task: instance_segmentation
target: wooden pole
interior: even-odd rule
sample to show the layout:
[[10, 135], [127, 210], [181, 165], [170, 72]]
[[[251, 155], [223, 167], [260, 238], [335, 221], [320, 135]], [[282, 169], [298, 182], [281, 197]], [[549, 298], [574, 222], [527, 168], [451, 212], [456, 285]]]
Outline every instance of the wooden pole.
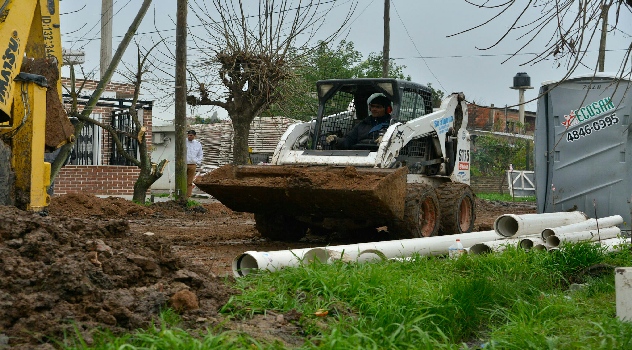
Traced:
[[389, 59], [390, 43], [390, 0], [385, 0], [384, 5], [384, 43], [383, 48], [382, 77], [387, 79], [389, 72], [389, 63], [390, 57]]
[[185, 199], [187, 196], [187, 177], [186, 154], [186, 91], [186, 68], [187, 60], [186, 56], [187, 48], [187, 18], [188, 0], [177, 0], [176, 31], [176, 57], [175, 80], [175, 114], [174, 118], [175, 130], [175, 195], [176, 199]]

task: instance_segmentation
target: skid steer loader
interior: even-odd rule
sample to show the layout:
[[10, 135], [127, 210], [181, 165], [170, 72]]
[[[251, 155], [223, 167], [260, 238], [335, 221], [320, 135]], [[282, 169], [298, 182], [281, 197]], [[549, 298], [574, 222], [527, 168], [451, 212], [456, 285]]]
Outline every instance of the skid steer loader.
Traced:
[[[316, 119], [291, 125], [279, 141], [270, 164], [256, 165], [225, 165], [199, 178], [194, 184], [233, 210], [255, 213], [256, 227], [263, 236], [270, 239], [291, 241], [301, 239], [310, 229], [312, 233], [340, 232], [354, 234], [386, 225], [390, 238], [408, 238], [468, 232], [473, 229], [475, 214], [474, 194], [469, 186], [470, 174], [470, 138], [467, 129], [467, 107], [462, 93], [453, 93], [443, 100], [439, 109], [433, 112], [431, 90], [425, 86], [408, 81], [384, 78], [376, 78], [323, 80], [317, 83], [319, 108]], [[327, 142], [328, 136], [342, 137], [364, 118], [371, 118], [368, 105], [371, 99], [378, 95], [387, 97], [392, 103], [390, 122], [370, 139], [361, 140], [349, 149], [336, 149], [336, 145]]]

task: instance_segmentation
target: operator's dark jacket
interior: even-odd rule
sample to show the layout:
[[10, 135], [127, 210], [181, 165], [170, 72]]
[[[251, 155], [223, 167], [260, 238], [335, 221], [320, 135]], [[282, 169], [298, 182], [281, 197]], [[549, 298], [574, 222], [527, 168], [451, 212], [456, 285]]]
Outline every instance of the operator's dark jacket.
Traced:
[[380, 130], [387, 128], [390, 124], [391, 116], [388, 114], [381, 117], [375, 118], [371, 116], [366, 117], [358, 124], [344, 137], [337, 138], [334, 147], [337, 149], [350, 149], [361, 140], [368, 139], [375, 141], [379, 136]]

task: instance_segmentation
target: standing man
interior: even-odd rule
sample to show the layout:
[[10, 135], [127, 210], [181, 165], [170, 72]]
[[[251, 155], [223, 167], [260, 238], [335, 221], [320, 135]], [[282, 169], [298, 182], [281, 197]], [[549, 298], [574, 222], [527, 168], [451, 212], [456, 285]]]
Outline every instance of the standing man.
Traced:
[[196, 169], [199, 164], [200, 166], [203, 156], [203, 152], [201, 143], [196, 139], [196, 130], [189, 130], [187, 133], [187, 140], [186, 144], [187, 148], [187, 197], [191, 197], [193, 186], [193, 181], [195, 177], [196, 173]]

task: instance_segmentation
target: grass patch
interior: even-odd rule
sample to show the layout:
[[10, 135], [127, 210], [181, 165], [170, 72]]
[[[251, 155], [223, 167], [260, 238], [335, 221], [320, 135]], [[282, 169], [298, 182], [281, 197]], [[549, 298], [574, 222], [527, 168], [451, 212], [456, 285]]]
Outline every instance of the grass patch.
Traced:
[[489, 193], [477, 193], [476, 196], [481, 199], [493, 201], [517, 202], [536, 202], [536, 196], [518, 197], [512, 197], [511, 194]]
[[[235, 281], [234, 286], [242, 292], [234, 297], [220, 310], [225, 316], [246, 322], [255, 314], [297, 312], [302, 316], [295, 323], [305, 340], [302, 349], [626, 349], [632, 348], [632, 324], [619, 321], [615, 316], [614, 269], [601, 269], [596, 273], [585, 273], [595, 266], [628, 266], [632, 258], [630, 252], [608, 253], [592, 243], [563, 244], [558, 252], [535, 251], [527, 252], [512, 247], [501, 253], [485, 255], [466, 255], [454, 260], [441, 257], [418, 257], [402, 262], [312, 264], [273, 272], [252, 273]], [[117, 348], [192, 349], [286, 349], [281, 342], [267, 342], [236, 331], [215, 332], [211, 330], [195, 337], [178, 328], [178, 316], [171, 312], [162, 313], [160, 325], [122, 337], [104, 336], [89, 347], [77, 340], [70, 348], [112, 349]], [[569, 287], [576, 282], [585, 283], [585, 288], [574, 291]], [[326, 317], [315, 315], [320, 308], [329, 311]]]

